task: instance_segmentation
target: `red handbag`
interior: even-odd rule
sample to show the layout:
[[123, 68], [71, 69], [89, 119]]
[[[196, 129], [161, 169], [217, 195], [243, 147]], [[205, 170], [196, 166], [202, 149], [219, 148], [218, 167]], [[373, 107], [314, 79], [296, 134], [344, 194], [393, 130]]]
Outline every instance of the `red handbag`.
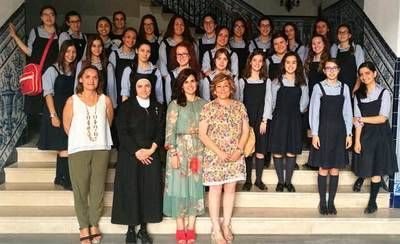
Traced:
[[35, 96], [41, 94], [42, 92], [42, 71], [44, 63], [51, 45], [54, 39], [55, 33], [55, 31], [51, 36], [49, 40], [47, 42], [42, 56], [39, 64], [30, 63], [26, 65], [23, 69], [22, 74], [20, 77], [19, 81], [20, 85], [20, 90], [23, 95], [31, 96]]

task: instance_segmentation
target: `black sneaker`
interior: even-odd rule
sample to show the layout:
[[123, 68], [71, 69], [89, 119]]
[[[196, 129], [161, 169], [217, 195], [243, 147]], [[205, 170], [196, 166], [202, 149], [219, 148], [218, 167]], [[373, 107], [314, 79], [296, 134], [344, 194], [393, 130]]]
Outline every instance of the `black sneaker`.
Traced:
[[376, 202], [369, 202], [367, 206], [364, 211], [365, 214], [371, 214], [377, 211], [378, 208]]
[[355, 182], [353, 186], [353, 191], [356, 192], [360, 192], [362, 186], [364, 181], [364, 178], [359, 177]]
[[250, 191], [252, 186], [252, 184], [253, 183], [249, 182], [246, 181], [242, 188], [243, 191]]
[[293, 184], [289, 183], [285, 183], [284, 187], [287, 188], [288, 192], [296, 192], [295, 187], [294, 188]]
[[128, 228], [128, 231], [127, 231], [125, 240], [127, 244], [135, 244], [137, 243], [137, 239], [136, 234], [134, 229]]
[[328, 203], [328, 210], [327, 208], [328, 214], [335, 215], [337, 214], [337, 211], [335, 207], [334, 203]]
[[139, 238], [140, 239], [142, 244], [151, 244], [153, 243], [153, 239], [150, 236], [146, 230], [140, 229], [137, 234], [137, 238]]
[[255, 184], [253, 184], [259, 188], [259, 189], [263, 191], [263, 190], [267, 190], [268, 189], [264, 183], [262, 182], [255, 182]]
[[283, 192], [284, 190], [284, 184], [280, 183], [278, 183], [275, 190], [277, 192]]

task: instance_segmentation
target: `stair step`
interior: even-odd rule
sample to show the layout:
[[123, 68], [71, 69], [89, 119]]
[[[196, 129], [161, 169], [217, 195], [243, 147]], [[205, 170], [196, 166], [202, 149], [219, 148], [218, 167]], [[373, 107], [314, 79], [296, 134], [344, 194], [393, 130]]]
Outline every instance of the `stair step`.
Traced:
[[[64, 190], [62, 187], [49, 183], [6, 183], [0, 186], [0, 206], [73, 206], [73, 196], [72, 192]], [[249, 192], [240, 191], [242, 185], [238, 185], [235, 203], [235, 207], [269, 207], [274, 208], [278, 207], [283, 208], [317, 208], [319, 201], [319, 195], [317, 190], [317, 186], [296, 186], [297, 192], [293, 193], [286, 192], [278, 193], [274, 191], [275, 185], [268, 185], [269, 192], [262, 192], [254, 188]], [[368, 187], [364, 187], [361, 192], [357, 193], [352, 192], [351, 186], [339, 186], [335, 202], [336, 207], [341, 208], [364, 208], [368, 202], [369, 196], [369, 191]], [[390, 194], [382, 191], [378, 196], [377, 203], [379, 208], [389, 208]], [[113, 184], [106, 184], [106, 190], [104, 196], [104, 202], [105, 206], [112, 206]]]
[[[235, 208], [232, 221], [232, 226], [234, 234], [354, 234], [396, 234], [400, 233], [400, 210], [396, 209], [379, 209], [377, 213], [370, 215], [364, 215], [362, 209], [354, 209], [338, 208], [338, 216], [321, 216], [316, 209], [304, 209], [300, 208], [296, 209], [274, 208]], [[73, 207], [47, 207], [40, 206], [36, 207], [0, 207], [0, 233], [47, 233], [51, 234], [58, 233], [78, 233], [78, 226]], [[126, 231], [126, 226], [122, 225], [115, 225], [111, 223], [111, 207], [106, 207], [99, 224], [103, 233], [110, 234], [124, 234]], [[161, 223], [147, 225], [150, 233], [157, 234], [171, 234], [175, 233], [175, 220], [165, 216]], [[196, 227], [197, 234], [209, 234], [211, 229], [211, 221], [207, 213], [203, 216], [198, 217]]]
[[[31, 167], [35, 164], [30, 162], [30, 166], [26, 166], [25, 163], [16, 163], [5, 168], [6, 182], [11, 183], [26, 183], [30, 182], [35, 183], [50, 183], [54, 181], [55, 173], [55, 164], [50, 162], [38, 163], [35, 167]], [[293, 175], [292, 182], [295, 185], [317, 185], [317, 171], [309, 170], [296, 170]], [[353, 184], [357, 178], [351, 171], [345, 170], [340, 172], [339, 185], [353, 185]], [[262, 179], [265, 184], [277, 184], [278, 180], [274, 169], [264, 169]], [[115, 169], [111, 168], [108, 170], [107, 183], [114, 183]], [[253, 183], [255, 180], [255, 170], [253, 170], [252, 175]], [[369, 180], [365, 180], [365, 185], [369, 185]], [[39, 164], [44, 167], [38, 168]]]
[[[54, 162], [56, 161], [57, 153], [56, 151], [48, 150], [40, 150], [34, 147], [18, 147], [17, 149], [16, 147], [18, 158], [17, 162]], [[308, 160], [309, 151], [302, 151], [302, 154], [298, 155], [297, 156], [297, 164], [302, 165], [306, 164]], [[117, 161], [117, 152], [114, 148], [111, 153], [110, 162], [112, 162], [113, 163]]]

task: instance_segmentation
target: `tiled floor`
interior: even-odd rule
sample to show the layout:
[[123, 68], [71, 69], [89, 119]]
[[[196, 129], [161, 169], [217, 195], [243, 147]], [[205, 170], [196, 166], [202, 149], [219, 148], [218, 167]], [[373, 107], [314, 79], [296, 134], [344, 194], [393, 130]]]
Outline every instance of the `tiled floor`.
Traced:
[[[298, 244], [302, 243], [309, 244], [356, 244], [360, 243], [365, 244], [396, 244], [400, 243], [400, 236], [388, 235], [375, 236], [361, 235], [329, 236], [311, 236], [307, 235], [301, 236], [284, 236], [280, 235], [276, 236], [266, 235], [243, 235], [235, 237], [234, 244], [245, 244], [249, 243], [254, 244], [281, 244], [289, 244], [294, 243]], [[66, 244], [79, 243], [77, 235], [0, 235], [0, 244], [7, 244]], [[120, 244], [124, 243], [124, 235], [105, 235], [102, 244]], [[174, 236], [170, 235], [158, 235], [154, 237], [154, 244], [174, 244]], [[199, 235], [197, 244], [210, 243], [210, 237], [206, 235]]]

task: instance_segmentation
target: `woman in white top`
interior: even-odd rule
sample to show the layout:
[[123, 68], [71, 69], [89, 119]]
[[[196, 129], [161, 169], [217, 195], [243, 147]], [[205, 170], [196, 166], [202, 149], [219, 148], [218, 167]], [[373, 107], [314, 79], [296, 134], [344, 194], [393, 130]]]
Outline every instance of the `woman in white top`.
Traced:
[[102, 214], [103, 202], [104, 188], [112, 143], [110, 127], [113, 117], [113, 109], [111, 99], [102, 93], [102, 83], [98, 69], [92, 65], [88, 65], [83, 68], [77, 77], [79, 82], [76, 88], [76, 94], [72, 96], [67, 100], [63, 113], [63, 121], [65, 132], [69, 135], [68, 142], [69, 167], [74, 197], [74, 204], [80, 228], [80, 239], [81, 243], [99, 243], [101, 239], [101, 234], [98, 228], [98, 223]]

